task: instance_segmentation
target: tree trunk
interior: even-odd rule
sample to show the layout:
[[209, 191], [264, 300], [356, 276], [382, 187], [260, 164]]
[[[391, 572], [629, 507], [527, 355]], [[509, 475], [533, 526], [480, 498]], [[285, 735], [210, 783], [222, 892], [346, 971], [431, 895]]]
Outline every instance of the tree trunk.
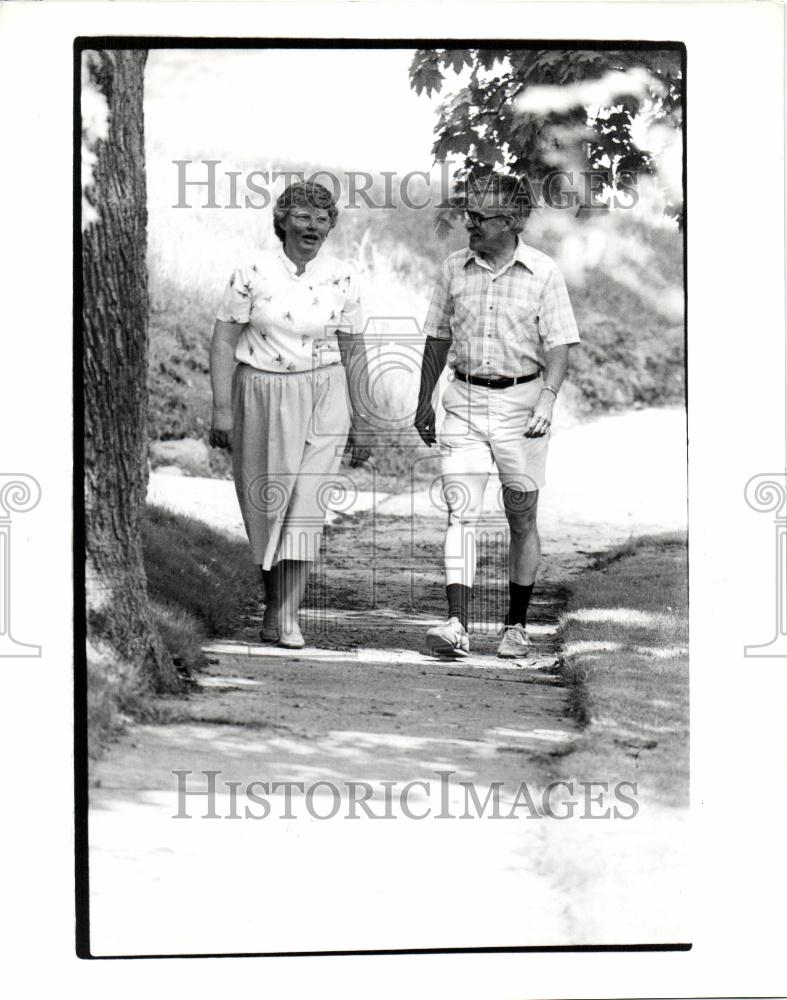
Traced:
[[93, 187], [87, 194], [99, 217], [87, 227], [82, 237], [84, 362], [86, 592], [88, 637], [109, 646], [145, 683], [159, 691], [179, 688], [179, 678], [151, 615], [142, 555], [141, 528], [147, 489], [147, 406], [148, 296], [146, 261], [146, 192], [144, 154], [143, 89], [146, 51], [85, 51], [84, 55], [91, 81], [106, 100], [109, 114], [108, 135], [97, 143]]

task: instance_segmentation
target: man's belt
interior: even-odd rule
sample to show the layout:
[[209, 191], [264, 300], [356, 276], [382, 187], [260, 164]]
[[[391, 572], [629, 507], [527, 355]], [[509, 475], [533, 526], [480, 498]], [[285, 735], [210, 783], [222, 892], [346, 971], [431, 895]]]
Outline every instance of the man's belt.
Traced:
[[484, 387], [491, 389], [502, 389], [529, 382], [539, 377], [540, 373], [540, 369], [530, 374], [512, 378], [503, 378], [493, 379], [480, 376], [468, 375], [455, 368], [454, 373], [456, 378], [471, 385]]

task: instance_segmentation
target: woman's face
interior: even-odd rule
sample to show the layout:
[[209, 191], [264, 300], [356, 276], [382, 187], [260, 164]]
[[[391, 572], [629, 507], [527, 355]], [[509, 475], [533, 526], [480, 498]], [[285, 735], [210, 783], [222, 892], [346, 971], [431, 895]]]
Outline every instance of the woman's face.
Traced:
[[296, 204], [292, 206], [284, 221], [285, 247], [289, 255], [305, 261], [313, 259], [326, 239], [331, 227], [331, 219], [328, 210], [312, 206]]

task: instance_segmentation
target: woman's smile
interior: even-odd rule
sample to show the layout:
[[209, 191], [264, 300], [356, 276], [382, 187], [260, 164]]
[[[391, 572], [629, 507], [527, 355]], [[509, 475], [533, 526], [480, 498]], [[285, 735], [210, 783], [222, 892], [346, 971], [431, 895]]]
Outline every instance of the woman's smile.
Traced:
[[302, 229], [292, 224], [289, 218], [284, 226], [285, 232], [285, 251], [293, 260], [306, 262], [316, 257], [328, 234], [314, 227], [307, 229]]

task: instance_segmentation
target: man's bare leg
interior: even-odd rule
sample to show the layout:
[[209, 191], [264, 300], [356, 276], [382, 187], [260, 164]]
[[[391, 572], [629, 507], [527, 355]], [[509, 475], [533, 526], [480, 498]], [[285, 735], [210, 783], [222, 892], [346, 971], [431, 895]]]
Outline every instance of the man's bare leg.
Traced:
[[510, 530], [509, 561], [509, 580], [521, 586], [530, 586], [534, 584], [541, 557], [540, 539], [537, 527], [537, 513], [539, 490], [523, 492], [504, 485], [503, 490], [504, 506]]
[[540, 542], [537, 525], [538, 490], [524, 491], [504, 486], [503, 491], [504, 505], [510, 529], [509, 564], [509, 606], [506, 618], [506, 629], [498, 649], [498, 656], [509, 658], [528, 655], [529, 640], [526, 631], [528, 609], [541, 556]]

